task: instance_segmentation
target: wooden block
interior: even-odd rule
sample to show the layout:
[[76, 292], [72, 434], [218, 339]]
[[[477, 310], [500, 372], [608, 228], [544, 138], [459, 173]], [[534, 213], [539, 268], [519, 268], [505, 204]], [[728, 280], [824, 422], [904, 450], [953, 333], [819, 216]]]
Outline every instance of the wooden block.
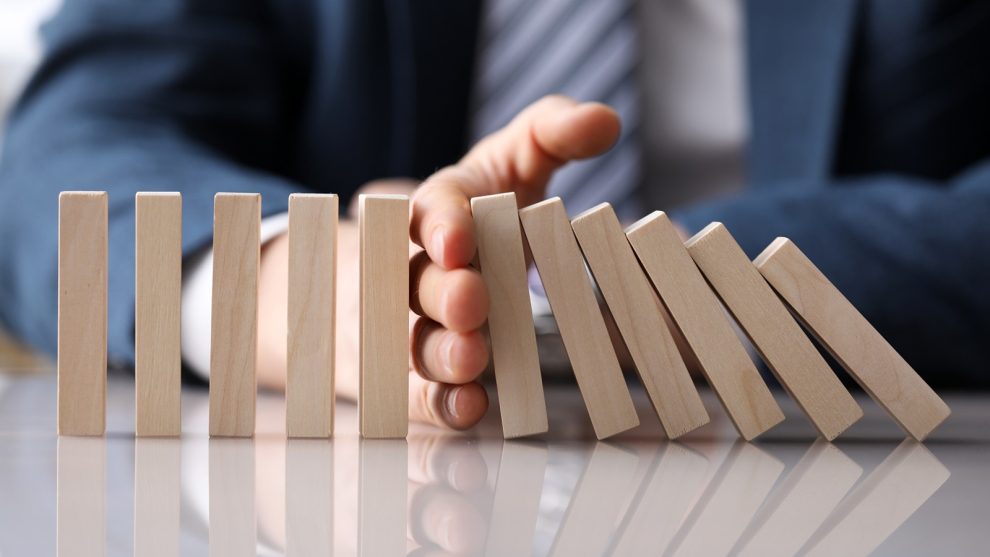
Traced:
[[139, 192], [135, 198], [135, 351], [136, 355], [135, 376], [135, 431], [137, 436], [178, 436], [181, 431], [181, 373], [180, 318], [182, 270], [182, 201], [180, 193], [151, 193]]
[[107, 352], [107, 261], [108, 239], [108, 197], [106, 192], [62, 192], [59, 197], [58, 325], [57, 388], [57, 422], [59, 435], [103, 435], [105, 431]]
[[950, 476], [950, 472], [928, 449], [913, 440], [907, 439], [899, 446], [842, 500], [825, 522], [802, 549], [801, 554], [809, 557], [850, 556], [866, 556], [871, 554], [941, 488]]
[[795, 244], [786, 238], [777, 238], [755, 261], [757, 268], [805, 326], [847, 371], [893, 418], [905, 431], [917, 440], [921, 441], [950, 415], [949, 407], [801, 251]]
[[572, 219], [572, 227], [589, 266], [612, 314], [641, 379], [668, 438], [674, 439], [709, 422], [709, 417], [659, 308], [660, 302], [638, 262], [611, 205], [603, 203]]
[[623, 376], [602, 315], [583, 264], [583, 259], [566, 214], [563, 204], [559, 198], [552, 198], [523, 209], [519, 213], [527, 239], [581, 392], [588, 409], [596, 436], [602, 439], [637, 426], [639, 421]]
[[506, 193], [472, 198], [471, 204], [477, 238], [481, 272], [491, 300], [488, 322], [504, 438], [511, 438], [542, 433], [548, 430], [547, 414], [528, 288], [526, 265], [515, 193]]
[[402, 195], [361, 195], [359, 200], [360, 244], [360, 363], [359, 416], [361, 435], [367, 438], [404, 438], [408, 431], [408, 380], [409, 236], [409, 197]]
[[211, 436], [251, 437], [255, 429], [257, 328], [258, 316], [258, 280], [260, 257], [260, 220], [261, 198], [258, 194], [219, 193], [215, 196], [213, 263], [212, 318], [210, 381], [210, 413], [209, 428]]
[[286, 407], [287, 433], [289, 437], [329, 437], [333, 431], [334, 401], [334, 330], [336, 274], [336, 242], [338, 218], [338, 199], [336, 195], [292, 194], [289, 199], [288, 325]]
[[154, 557], [175, 557], [180, 555], [180, 499], [181, 441], [177, 439], [144, 439], [135, 440], [134, 451], [134, 555]]
[[807, 415], [824, 439], [831, 440], [862, 417], [862, 410], [800, 328], [722, 223], [712, 223], [685, 243], [690, 254], [715, 291], [739, 324], [776, 377]]
[[[409, 507], [408, 488], [408, 445], [404, 439], [360, 439], [358, 475], [358, 532], [357, 555], [388, 556], [407, 554], [408, 538], [407, 516]], [[413, 519], [420, 518], [413, 514]]]
[[862, 469], [834, 445], [818, 439], [795, 466], [782, 483], [766, 501], [738, 541], [732, 554], [741, 557], [785, 557], [795, 555], [849, 491], [862, 474]]
[[690, 257], [673, 225], [664, 213], [657, 211], [640, 220], [627, 230], [627, 237], [642, 266], [691, 351], [688, 356], [694, 358], [741, 436], [747, 440], [751, 440], [782, 421], [783, 414], [746, 351], [732, 329], [718, 302]]
[[56, 499], [56, 557], [106, 557], [106, 440], [101, 438], [86, 438], [62, 437], [57, 440]]
[[255, 494], [256, 485], [255, 458], [255, 444], [249, 439], [210, 439], [208, 448], [209, 534], [209, 555], [213, 557], [242, 556], [256, 555], [258, 550], [257, 541]]

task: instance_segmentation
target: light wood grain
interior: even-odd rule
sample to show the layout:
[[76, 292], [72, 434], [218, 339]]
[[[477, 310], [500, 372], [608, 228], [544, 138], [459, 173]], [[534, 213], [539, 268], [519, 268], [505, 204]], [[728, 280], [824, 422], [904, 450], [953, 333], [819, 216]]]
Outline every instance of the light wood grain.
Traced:
[[612, 314], [645, 388], [667, 436], [674, 439], [709, 422], [708, 415], [659, 308], [659, 300], [640, 266], [612, 206], [604, 202], [572, 219], [572, 227], [588, 264]]
[[553, 198], [523, 209], [519, 212], [528, 242], [581, 392], [589, 412], [596, 436], [602, 439], [637, 426], [639, 421], [626, 385], [600, 309], [584, 266], [581, 253], [567, 217], [563, 204], [559, 198]]
[[742, 437], [747, 440], [752, 440], [784, 419], [783, 414], [749, 356], [732, 329], [718, 302], [686, 250], [674, 226], [663, 212], [655, 212], [636, 223], [627, 230], [627, 236], [640, 262], [690, 350], [686, 357], [694, 359], [724, 407], [729, 417]]
[[715, 291], [739, 324], [774, 375], [802, 409], [815, 427], [825, 439], [832, 440], [863, 416], [862, 410], [815, 348], [725, 227], [720, 223], [712, 223], [685, 243], [690, 254]]
[[250, 437], [254, 433], [257, 389], [256, 384], [257, 331], [258, 315], [258, 280], [260, 257], [260, 221], [261, 197], [257, 194], [218, 193], [215, 199], [213, 258], [213, 271], [209, 430], [211, 436]]
[[360, 243], [360, 360], [359, 415], [361, 435], [368, 438], [403, 438], [408, 433], [408, 310], [409, 306], [408, 227], [409, 198], [403, 195], [362, 195], [359, 199]]
[[488, 324], [491, 341], [495, 375], [504, 437], [510, 438], [543, 433], [549, 428], [528, 288], [526, 265], [515, 193], [506, 193], [473, 198], [471, 204], [476, 233], [481, 271], [491, 301]]
[[909, 434], [920, 442], [950, 415], [949, 407], [794, 243], [785, 238], [777, 238], [754, 262], [764, 277], [794, 312], [798, 318], [843, 367], [891, 416]]
[[135, 371], [135, 430], [137, 436], [178, 436], [181, 431], [181, 367], [180, 322], [182, 267], [182, 199], [179, 193], [141, 193], [135, 196], [135, 352], [136, 356]]
[[334, 336], [336, 257], [336, 244], [338, 217], [338, 199], [336, 195], [307, 194], [292, 194], [289, 199], [289, 243], [287, 369], [286, 402], [287, 433], [289, 437], [329, 437], [333, 431], [334, 403]]
[[106, 192], [62, 192], [59, 197], [58, 335], [57, 376], [57, 422], [59, 435], [103, 435], [105, 431], [107, 352], [107, 261], [108, 239], [108, 197]]

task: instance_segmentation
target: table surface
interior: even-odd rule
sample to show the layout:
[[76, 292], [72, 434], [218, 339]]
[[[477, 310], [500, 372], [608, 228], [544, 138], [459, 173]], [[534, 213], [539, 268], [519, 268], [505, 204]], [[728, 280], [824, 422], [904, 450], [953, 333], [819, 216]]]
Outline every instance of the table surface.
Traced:
[[256, 436], [252, 440], [208, 439], [207, 391], [191, 388], [183, 392], [183, 436], [178, 439], [134, 439], [133, 383], [128, 377], [112, 377], [108, 392], [108, 434], [102, 438], [58, 438], [55, 434], [55, 374], [24, 375], [0, 372], [0, 555], [322, 555], [459, 555], [869, 555], [977, 555], [990, 548], [990, 394], [945, 396], [954, 413], [924, 445], [904, 440], [903, 434], [871, 400], [860, 397], [866, 416], [832, 445], [819, 440], [794, 405], [777, 393], [789, 419], [754, 443], [741, 442], [710, 392], [703, 393], [713, 422], [676, 442], [666, 441], [642, 391], [633, 389], [642, 426], [606, 442], [596, 442], [577, 389], [567, 386], [547, 388], [551, 433], [529, 441], [502, 441], [496, 408], [474, 431], [460, 433], [413, 425], [407, 441], [365, 441], [358, 437], [356, 407], [339, 402], [334, 440], [285, 440], [282, 395], [259, 394]]

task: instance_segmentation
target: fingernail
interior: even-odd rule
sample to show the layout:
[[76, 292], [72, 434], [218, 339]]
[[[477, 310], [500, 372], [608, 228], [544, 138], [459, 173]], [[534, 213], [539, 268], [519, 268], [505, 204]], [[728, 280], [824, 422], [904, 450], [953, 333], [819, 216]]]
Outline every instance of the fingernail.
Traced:
[[437, 227], [433, 233], [431, 243], [433, 254], [432, 254], [435, 261], [442, 261], [444, 256], [445, 240], [445, 232], [443, 227]]
[[444, 340], [443, 357], [443, 363], [444, 369], [448, 376], [449, 381], [454, 375], [454, 370], [452, 365], [454, 344], [455, 344], [455, 338], [452, 334], [448, 334], [446, 339]]
[[461, 389], [455, 387], [450, 389], [447, 393], [445, 399], [445, 408], [448, 415], [451, 419], [455, 419], [458, 417], [456, 409], [457, 407], [457, 398]]

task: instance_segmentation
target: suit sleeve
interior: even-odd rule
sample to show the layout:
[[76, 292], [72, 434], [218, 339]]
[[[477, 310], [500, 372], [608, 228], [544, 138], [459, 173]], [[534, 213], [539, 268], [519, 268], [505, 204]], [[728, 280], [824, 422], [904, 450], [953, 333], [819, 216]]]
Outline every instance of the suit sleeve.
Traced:
[[67, 1], [61, 12], [43, 28], [45, 57], [11, 116], [0, 166], [0, 317], [8, 328], [38, 349], [54, 355], [56, 347], [57, 286], [57, 197], [60, 190], [104, 190], [109, 192], [109, 361], [125, 367], [134, 361], [134, 194], [138, 191], [181, 191], [184, 199], [183, 250], [188, 256], [211, 242], [213, 194], [218, 191], [261, 192], [266, 215], [286, 211], [287, 195], [300, 187], [278, 176], [280, 139], [285, 125], [281, 67], [269, 17], [251, 0], [174, 0], [151, 2]]
[[888, 340], [929, 382], [942, 386], [990, 387], [986, 366], [990, 349], [990, 164], [985, 161], [947, 183], [933, 183], [894, 176], [880, 176], [819, 185], [760, 190], [736, 198], [700, 205], [673, 216], [691, 230], [697, 230], [711, 221], [723, 221], [752, 258], [761, 252], [775, 236], [789, 236]]

